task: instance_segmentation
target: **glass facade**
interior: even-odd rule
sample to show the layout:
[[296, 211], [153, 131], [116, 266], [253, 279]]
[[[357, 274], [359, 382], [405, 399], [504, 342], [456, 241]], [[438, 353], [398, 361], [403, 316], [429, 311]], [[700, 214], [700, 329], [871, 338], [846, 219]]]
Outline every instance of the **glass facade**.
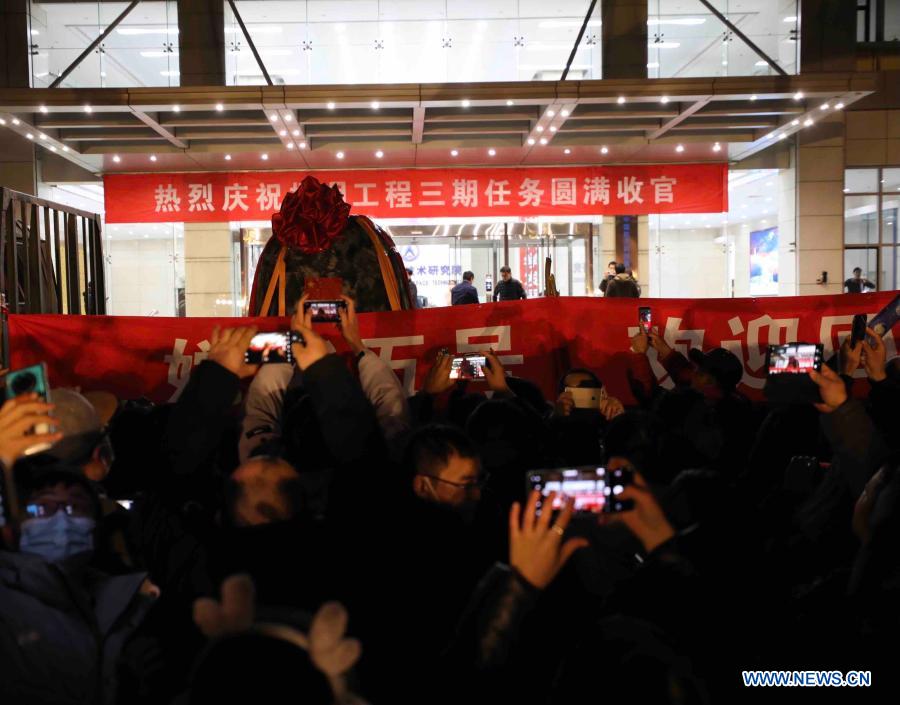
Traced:
[[898, 235], [898, 209], [900, 205], [900, 168], [870, 168], [866, 169], [849, 169], [845, 170], [844, 192], [844, 279], [851, 278], [855, 267], [862, 268], [862, 277], [875, 284], [878, 290], [900, 289], [900, 270], [897, 265], [900, 254], [900, 239]]

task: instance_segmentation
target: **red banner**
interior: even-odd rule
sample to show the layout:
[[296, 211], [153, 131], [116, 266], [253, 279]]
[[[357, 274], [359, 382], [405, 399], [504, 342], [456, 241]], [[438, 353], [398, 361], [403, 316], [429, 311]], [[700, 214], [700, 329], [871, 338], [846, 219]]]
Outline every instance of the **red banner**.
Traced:
[[219, 222], [237, 220], [268, 220], [279, 207], [284, 195], [295, 188], [310, 173], [325, 183], [336, 184], [357, 213], [376, 218], [581, 215], [602, 214], [631, 215], [659, 213], [722, 212], [728, 211], [727, 164], [720, 164], [653, 165], [586, 167], [390, 170], [180, 173], [166, 174], [104, 174], [105, 218], [107, 223], [188, 222]]
[[[798, 341], [824, 343], [826, 360], [849, 332], [854, 313], [875, 314], [892, 300], [897, 291], [871, 294], [782, 298], [712, 300], [556, 298], [360, 315], [360, 330], [367, 344], [395, 369], [410, 393], [419, 388], [429, 365], [441, 347], [457, 353], [493, 348], [511, 374], [529, 378], [541, 386], [548, 398], [555, 398], [558, 379], [571, 366], [595, 369], [612, 394], [631, 402], [625, 371], [630, 363], [629, 338], [637, 332], [637, 308], [641, 304], [651, 305], [653, 321], [673, 348], [685, 353], [691, 348], [727, 347], [744, 362], [745, 370], [741, 390], [758, 399], [764, 383], [766, 345]], [[52, 315], [10, 315], [9, 322], [12, 369], [46, 361], [52, 386], [80, 386], [83, 390], [108, 389], [123, 398], [147, 396], [156, 401], [173, 400], [187, 382], [192, 368], [206, 358], [212, 326], [254, 323], [263, 331], [285, 330], [287, 319], [247, 319], [100, 317]], [[321, 325], [320, 330], [340, 352], [347, 349], [334, 325]], [[900, 333], [900, 324], [884, 336], [889, 358], [897, 354], [895, 336]], [[650, 363], [661, 384], [671, 387], [673, 382], [653, 355]]]

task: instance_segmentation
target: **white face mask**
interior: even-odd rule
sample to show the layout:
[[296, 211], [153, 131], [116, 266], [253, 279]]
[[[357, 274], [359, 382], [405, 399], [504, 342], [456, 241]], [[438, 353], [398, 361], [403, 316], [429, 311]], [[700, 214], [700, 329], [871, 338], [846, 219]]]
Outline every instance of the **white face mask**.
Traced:
[[96, 524], [94, 519], [86, 517], [73, 517], [62, 511], [58, 511], [50, 517], [30, 519], [22, 523], [19, 547], [20, 552], [37, 555], [49, 562], [57, 562], [76, 554], [94, 550], [93, 535]]

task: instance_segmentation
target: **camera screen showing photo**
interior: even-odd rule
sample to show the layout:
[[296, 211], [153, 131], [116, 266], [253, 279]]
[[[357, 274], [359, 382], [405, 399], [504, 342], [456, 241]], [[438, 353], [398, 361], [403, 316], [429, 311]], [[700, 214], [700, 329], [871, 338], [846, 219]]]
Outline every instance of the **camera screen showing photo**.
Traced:
[[261, 333], [253, 337], [245, 354], [245, 361], [249, 364], [288, 363], [293, 360], [290, 344], [290, 334], [281, 332]]
[[788, 344], [779, 346], [770, 346], [769, 355], [769, 366], [768, 371], [770, 375], [793, 374], [806, 374], [809, 370], [821, 368], [821, 356], [818, 345], [812, 344]]
[[650, 307], [641, 307], [639, 310], [639, 323], [642, 330], [645, 334], [650, 332], [652, 321], [652, 315]]
[[530, 488], [540, 490], [542, 497], [546, 497], [552, 492], [558, 493], [551, 508], [558, 511], [570, 497], [574, 499], [574, 508], [576, 512], [601, 513], [604, 509], [608, 496], [605, 468], [597, 467], [595, 468], [572, 468], [555, 470], [537, 471], [529, 475]]
[[475, 355], [473, 356], [462, 356], [454, 357], [451, 363], [451, 368], [449, 378], [457, 380], [465, 380], [480, 379], [484, 378], [484, 374], [483, 369], [486, 364], [486, 358], [482, 355]]
[[340, 322], [339, 310], [344, 303], [341, 301], [310, 301], [305, 304], [306, 309], [310, 311], [313, 323], [336, 323]]

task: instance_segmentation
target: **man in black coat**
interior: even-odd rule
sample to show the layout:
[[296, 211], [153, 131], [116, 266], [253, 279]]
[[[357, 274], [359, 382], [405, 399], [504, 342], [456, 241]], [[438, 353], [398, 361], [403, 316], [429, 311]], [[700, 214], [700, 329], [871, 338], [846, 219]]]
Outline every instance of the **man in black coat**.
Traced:
[[451, 289], [451, 303], [453, 306], [467, 304], [479, 304], [479, 299], [477, 290], [472, 283], [474, 279], [474, 273], [470, 271], [466, 271], [463, 275], [463, 281]]
[[497, 284], [493, 296], [494, 301], [500, 300], [501, 301], [526, 299], [527, 296], [522, 283], [512, 277], [510, 267], [504, 265], [500, 270], [501, 281]]

